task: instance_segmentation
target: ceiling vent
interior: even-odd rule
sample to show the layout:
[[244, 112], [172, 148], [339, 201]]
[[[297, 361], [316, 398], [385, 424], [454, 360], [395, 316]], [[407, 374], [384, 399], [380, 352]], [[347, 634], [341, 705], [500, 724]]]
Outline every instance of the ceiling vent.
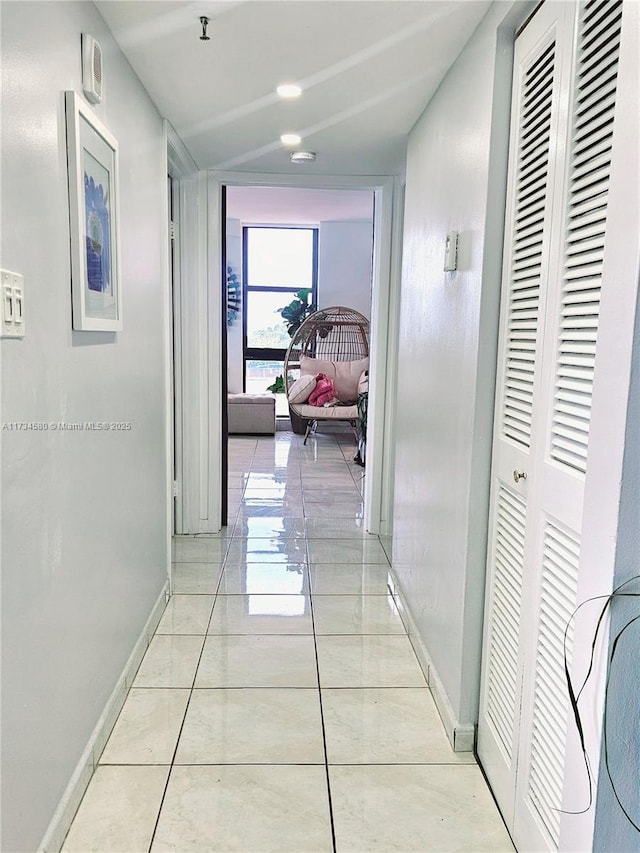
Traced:
[[92, 104], [101, 103], [103, 96], [103, 81], [102, 50], [100, 44], [90, 35], [82, 33], [82, 80], [83, 90], [86, 97]]
[[293, 164], [304, 164], [309, 163], [315, 161], [317, 156], [315, 152], [305, 151], [297, 151], [290, 154], [290, 159]]

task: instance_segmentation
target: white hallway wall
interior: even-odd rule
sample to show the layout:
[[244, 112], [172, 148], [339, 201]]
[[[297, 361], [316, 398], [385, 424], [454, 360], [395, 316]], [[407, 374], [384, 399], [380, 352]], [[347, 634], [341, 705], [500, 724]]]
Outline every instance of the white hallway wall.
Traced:
[[[160, 117], [91, 3], [2, 3], [2, 267], [25, 274], [27, 336], [21, 341], [2, 341], [2, 421], [131, 421], [130, 432], [2, 432], [2, 850], [36, 850], [96, 723], [165, 582], [167, 566], [163, 306], [163, 254], [165, 250], [166, 162]], [[63, 97], [66, 88], [81, 92], [80, 33], [89, 32], [101, 42], [104, 54], [105, 100], [95, 110], [120, 143], [120, 182], [124, 331], [117, 334], [71, 332], [69, 236]]]
[[[458, 58], [410, 135], [408, 147], [399, 347], [396, 463], [393, 556], [400, 589], [413, 618], [421, 645], [426, 649], [450, 722], [466, 728], [468, 749], [478, 701], [492, 421], [503, 218], [500, 191], [506, 169], [507, 117], [509, 73], [496, 74], [497, 27], [510, 6], [494, 4]], [[458, 272], [443, 272], [446, 233], [460, 231]], [[493, 111], [494, 87], [500, 108]], [[486, 253], [485, 240], [494, 250]]]
[[373, 244], [373, 221], [321, 221], [319, 227], [318, 266], [318, 307], [324, 308], [336, 305], [343, 305], [358, 311], [369, 319], [371, 311], [372, 254]]

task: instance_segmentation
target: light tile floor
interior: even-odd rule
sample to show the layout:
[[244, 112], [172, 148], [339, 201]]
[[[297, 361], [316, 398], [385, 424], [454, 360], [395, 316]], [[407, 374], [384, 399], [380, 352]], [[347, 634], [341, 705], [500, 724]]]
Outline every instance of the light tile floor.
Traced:
[[174, 544], [173, 593], [63, 847], [64, 851], [112, 853], [116, 851], [215, 851], [247, 853], [280, 853], [454, 851], [505, 851], [514, 850], [472, 753], [453, 753], [388, 586], [390, 543], [363, 531], [363, 469], [352, 462], [355, 449], [351, 433], [338, 431], [314, 436], [305, 448], [300, 437], [281, 431], [273, 438], [232, 438], [229, 446], [230, 526], [218, 536], [179, 537]]

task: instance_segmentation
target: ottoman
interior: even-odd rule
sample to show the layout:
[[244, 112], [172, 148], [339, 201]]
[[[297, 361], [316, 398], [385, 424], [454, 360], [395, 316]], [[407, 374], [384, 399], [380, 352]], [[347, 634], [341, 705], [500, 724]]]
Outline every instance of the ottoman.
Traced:
[[243, 394], [228, 394], [228, 434], [275, 434], [276, 429], [275, 406], [276, 402], [274, 394]]

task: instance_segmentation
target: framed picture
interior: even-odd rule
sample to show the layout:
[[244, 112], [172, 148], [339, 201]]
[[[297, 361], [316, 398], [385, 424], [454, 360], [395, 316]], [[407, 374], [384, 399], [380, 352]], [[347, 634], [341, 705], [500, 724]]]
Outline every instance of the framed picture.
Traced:
[[118, 331], [122, 329], [122, 309], [119, 267], [118, 214], [118, 143], [83, 100], [74, 91], [66, 91], [65, 96], [69, 198], [70, 208], [73, 329], [85, 331]]

